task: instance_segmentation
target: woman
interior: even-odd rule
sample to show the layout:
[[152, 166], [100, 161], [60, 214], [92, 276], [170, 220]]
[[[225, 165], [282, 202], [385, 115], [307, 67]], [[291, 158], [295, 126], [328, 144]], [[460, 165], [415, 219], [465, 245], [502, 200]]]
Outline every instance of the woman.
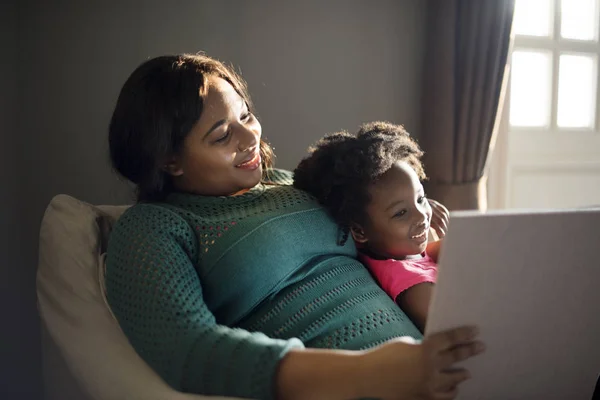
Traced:
[[420, 333], [403, 313], [374, 282], [365, 268], [357, 261], [354, 242], [342, 240], [339, 229], [312, 197], [292, 187], [291, 174], [272, 169], [272, 151], [261, 138], [261, 126], [252, 111], [252, 104], [242, 79], [220, 62], [200, 54], [156, 57], [137, 68], [123, 86], [109, 127], [110, 152], [115, 169], [137, 186], [138, 202], [120, 218], [111, 235], [107, 260], [107, 296], [114, 313], [136, 351], [174, 388], [188, 392], [264, 399], [437, 398], [454, 398], [458, 384], [468, 378], [468, 371], [451, 367], [454, 363], [480, 353], [483, 349], [474, 327], [464, 327], [429, 337], [421, 344], [400, 337], [420, 338]]

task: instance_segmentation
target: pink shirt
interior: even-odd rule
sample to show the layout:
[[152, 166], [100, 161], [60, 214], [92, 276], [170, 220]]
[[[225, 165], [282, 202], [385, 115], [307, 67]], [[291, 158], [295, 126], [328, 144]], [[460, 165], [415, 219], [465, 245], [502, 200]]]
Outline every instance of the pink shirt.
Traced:
[[399, 294], [415, 285], [428, 282], [435, 283], [437, 276], [437, 264], [424, 252], [422, 258], [401, 260], [390, 259], [382, 260], [374, 259], [362, 253], [359, 253], [359, 259], [364, 263], [374, 276], [378, 283], [391, 298], [395, 300]]

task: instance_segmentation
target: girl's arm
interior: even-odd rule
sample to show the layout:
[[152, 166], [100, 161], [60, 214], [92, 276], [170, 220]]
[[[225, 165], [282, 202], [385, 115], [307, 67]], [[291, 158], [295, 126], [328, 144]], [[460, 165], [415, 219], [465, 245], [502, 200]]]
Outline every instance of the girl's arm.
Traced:
[[426, 282], [415, 285], [404, 291], [396, 298], [396, 302], [422, 333], [424, 331], [427, 319], [429, 306], [433, 290], [434, 284], [432, 283]]

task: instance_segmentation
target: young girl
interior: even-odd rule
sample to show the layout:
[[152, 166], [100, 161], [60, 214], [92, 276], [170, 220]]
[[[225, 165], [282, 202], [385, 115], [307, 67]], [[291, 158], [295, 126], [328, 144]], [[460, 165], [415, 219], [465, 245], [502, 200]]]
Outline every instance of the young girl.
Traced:
[[[422, 153], [417, 144], [401, 126], [383, 122], [374, 122], [362, 126], [356, 135], [342, 132], [329, 135], [319, 141], [311, 150], [312, 154], [301, 162], [295, 171], [294, 186], [314, 195], [346, 232], [350, 233], [360, 248], [359, 258], [365, 264], [388, 295], [405, 311], [420, 330], [424, 329], [433, 285], [438, 271], [436, 265], [440, 242], [427, 243], [432, 217], [432, 209], [426, 197], [420, 181], [426, 178], [420, 158]], [[442, 236], [445, 230], [439, 229]]]

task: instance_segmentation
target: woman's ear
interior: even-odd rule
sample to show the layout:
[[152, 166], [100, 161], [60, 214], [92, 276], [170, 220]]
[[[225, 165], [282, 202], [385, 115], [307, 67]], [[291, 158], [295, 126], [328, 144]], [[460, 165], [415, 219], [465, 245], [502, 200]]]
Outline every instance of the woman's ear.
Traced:
[[180, 162], [178, 158], [177, 157], [173, 157], [166, 162], [163, 167], [163, 170], [172, 176], [175, 177], [183, 175], [184, 172]]
[[356, 224], [352, 224], [351, 228], [350, 226], [350, 231], [353, 238], [355, 242], [360, 243], [366, 243], [368, 240], [363, 228], [360, 225]]

